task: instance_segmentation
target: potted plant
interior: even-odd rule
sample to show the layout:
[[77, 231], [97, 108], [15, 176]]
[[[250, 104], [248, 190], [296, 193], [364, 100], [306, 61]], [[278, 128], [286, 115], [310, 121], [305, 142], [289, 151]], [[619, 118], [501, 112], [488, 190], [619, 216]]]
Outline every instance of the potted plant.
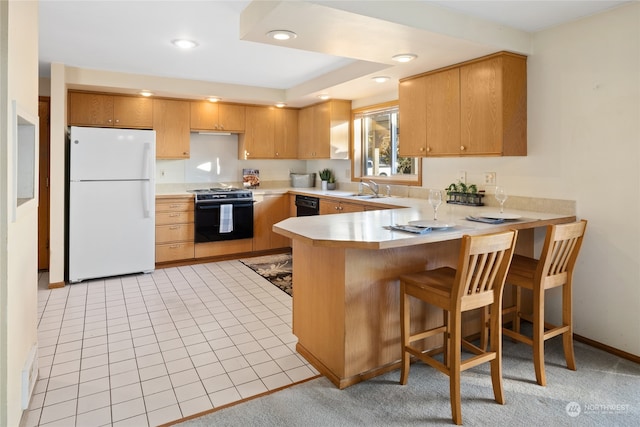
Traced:
[[470, 184], [468, 187], [465, 183], [458, 181], [458, 183], [451, 183], [445, 190], [448, 197], [447, 203], [459, 204], [477, 206], [483, 206], [482, 199], [485, 196], [479, 192], [475, 184]]
[[326, 168], [319, 171], [319, 175], [321, 180], [321, 186], [322, 190], [327, 190], [328, 188], [328, 183], [333, 174], [331, 170], [332, 169]]
[[327, 185], [327, 189], [330, 190], [335, 190], [336, 186], [335, 176], [332, 172], [331, 175], [329, 178]]

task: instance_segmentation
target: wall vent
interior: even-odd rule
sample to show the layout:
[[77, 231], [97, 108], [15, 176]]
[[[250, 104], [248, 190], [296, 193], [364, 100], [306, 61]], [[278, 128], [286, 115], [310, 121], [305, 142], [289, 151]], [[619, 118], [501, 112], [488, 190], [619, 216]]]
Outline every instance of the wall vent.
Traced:
[[27, 357], [22, 373], [22, 409], [26, 409], [28, 408], [37, 378], [38, 372], [38, 348], [36, 343], [31, 349]]

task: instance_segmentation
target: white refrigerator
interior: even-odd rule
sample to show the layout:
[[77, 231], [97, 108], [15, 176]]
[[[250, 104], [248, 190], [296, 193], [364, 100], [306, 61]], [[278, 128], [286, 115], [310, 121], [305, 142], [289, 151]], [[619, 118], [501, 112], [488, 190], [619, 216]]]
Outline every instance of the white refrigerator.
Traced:
[[155, 131], [122, 129], [71, 127], [69, 143], [69, 195], [68, 218], [68, 279], [71, 283], [89, 279], [128, 274], [154, 271], [155, 264]]

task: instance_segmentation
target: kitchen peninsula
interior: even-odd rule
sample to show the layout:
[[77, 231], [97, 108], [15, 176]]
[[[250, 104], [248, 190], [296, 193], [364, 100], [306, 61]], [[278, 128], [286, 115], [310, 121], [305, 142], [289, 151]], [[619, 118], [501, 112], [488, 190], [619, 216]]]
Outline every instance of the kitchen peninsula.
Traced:
[[[274, 225], [274, 231], [292, 239], [293, 257], [293, 332], [298, 338], [297, 350], [324, 375], [341, 389], [399, 367], [401, 354], [400, 347], [399, 285], [397, 278], [400, 274], [445, 266], [455, 267], [461, 236], [465, 234], [473, 235], [512, 229], [521, 230], [516, 251], [523, 254], [533, 254], [534, 229], [551, 224], [575, 221], [575, 214], [564, 211], [557, 213], [508, 210], [522, 218], [498, 224], [486, 224], [464, 220], [467, 215], [477, 216], [496, 208], [447, 205], [441, 208], [440, 217], [443, 222], [455, 223], [454, 227], [434, 230], [422, 235], [388, 230], [386, 226], [433, 218], [433, 212], [426, 202], [413, 199], [390, 198], [394, 206], [402, 205], [402, 201], [411, 201], [406, 208], [306, 217], [289, 218]], [[430, 311], [416, 302], [416, 319], [412, 323], [418, 323], [418, 315], [423, 316], [424, 322], [436, 325], [441, 319], [440, 311]], [[466, 336], [479, 330], [478, 325], [471, 317], [462, 328]]]

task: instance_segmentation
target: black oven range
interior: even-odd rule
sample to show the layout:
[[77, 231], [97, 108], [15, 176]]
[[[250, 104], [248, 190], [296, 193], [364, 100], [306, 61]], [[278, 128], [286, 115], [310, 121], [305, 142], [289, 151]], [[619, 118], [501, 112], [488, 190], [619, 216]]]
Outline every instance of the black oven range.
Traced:
[[195, 234], [194, 239], [195, 243], [200, 243], [253, 238], [253, 193], [249, 190], [231, 187], [190, 190], [195, 194]]

